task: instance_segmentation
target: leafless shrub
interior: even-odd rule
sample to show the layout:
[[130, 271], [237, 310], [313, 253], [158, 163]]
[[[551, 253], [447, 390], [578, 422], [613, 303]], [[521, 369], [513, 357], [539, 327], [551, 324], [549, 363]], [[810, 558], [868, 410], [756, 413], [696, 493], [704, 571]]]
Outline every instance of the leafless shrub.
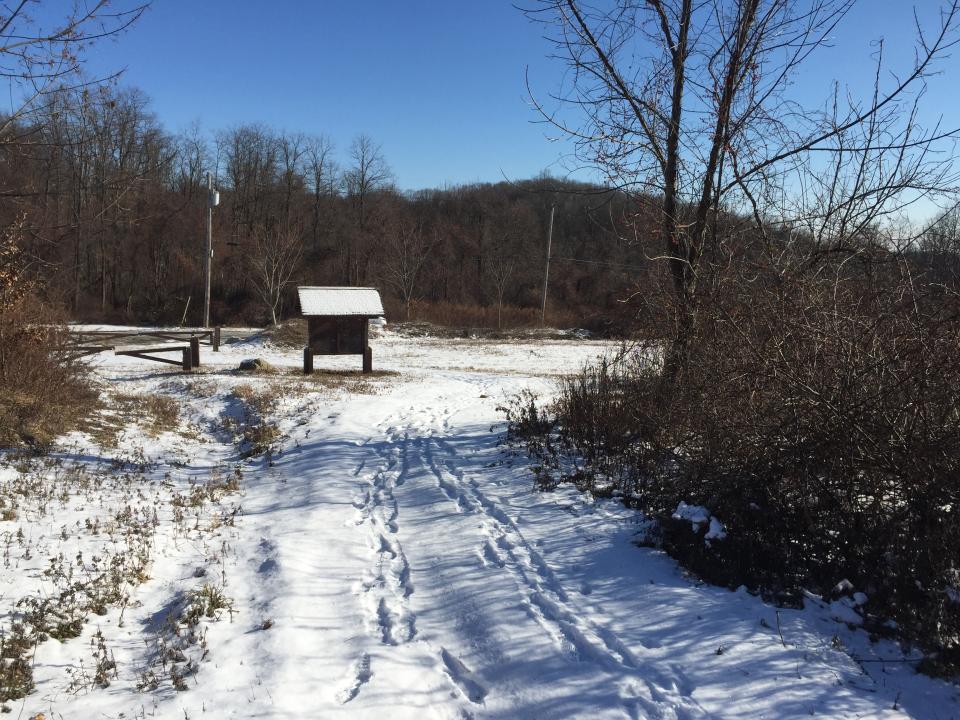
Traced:
[[41, 304], [33, 294], [35, 286], [27, 277], [26, 261], [18, 246], [21, 230], [20, 225], [13, 225], [0, 238], [0, 445], [28, 445], [38, 448], [46, 446], [58, 435], [75, 427], [82, 417], [97, 405], [96, 396], [87, 382], [84, 366], [57, 352], [57, 348], [63, 344], [65, 333], [51, 309]]
[[[38, 646], [52, 638], [62, 642], [78, 637], [90, 618], [106, 614], [111, 607], [123, 607], [129, 602], [131, 589], [147, 580], [157, 522], [156, 507], [142, 492], [142, 475], [135, 473], [89, 473], [81, 465], [67, 464], [57, 458], [45, 457], [22, 463], [19, 474], [0, 484], [4, 505], [17, 504], [28, 518], [40, 518], [53, 513], [70, 499], [79, 495], [92, 504], [101, 498], [104, 485], [123, 493], [127, 501], [101, 515], [87, 519], [85, 527], [78, 525], [71, 532], [103, 537], [101, 548], [95, 553], [51, 553], [42, 572], [44, 592], [9, 598], [11, 612], [0, 626], [0, 709], [6, 701], [19, 698], [31, 691], [33, 656]], [[82, 666], [71, 672], [73, 690], [107, 685], [116, 671], [115, 662], [99, 632], [91, 640], [94, 662], [90, 670]], [[20, 527], [16, 532], [2, 532], [4, 570], [9, 570], [17, 560], [11, 556], [16, 551], [25, 562], [48, 549]], [[66, 542], [70, 532], [65, 525], [59, 539]]]
[[118, 677], [117, 665], [112, 651], [107, 647], [106, 640], [99, 628], [90, 640], [91, 651], [93, 662], [92, 670], [88, 670], [81, 661], [77, 667], [67, 669], [71, 677], [71, 681], [68, 687], [68, 692], [77, 693], [94, 688], [106, 688], [111, 684], [111, 680]]
[[131, 424], [139, 425], [150, 435], [155, 436], [166, 431], [178, 430], [180, 410], [178, 403], [173, 397], [157, 393], [145, 394], [114, 393], [109, 395], [109, 399], [102, 411], [87, 416], [78, 427], [86, 432], [103, 447], [116, 447], [119, 435]]
[[[743, 583], [778, 594], [805, 588], [826, 594], [843, 578], [868, 595], [867, 620], [880, 633], [885, 619], [895, 619], [902, 635], [935, 651], [935, 661], [956, 667], [960, 657], [960, 515], [960, 299], [915, 278], [909, 265], [891, 255], [826, 264], [813, 274], [767, 276], [749, 281], [732, 277], [701, 311], [680, 383], [664, 383], [653, 348], [589, 369], [561, 384], [560, 396], [547, 413], [534, 407], [512, 415], [515, 434], [532, 429], [528, 446], [540, 461], [541, 484], [569, 481], [598, 493], [616, 493], [662, 519], [665, 546], [706, 579], [735, 586]], [[705, 505], [728, 526], [727, 539], [711, 544], [690, 533], [690, 524], [670, 521], [679, 501]]]

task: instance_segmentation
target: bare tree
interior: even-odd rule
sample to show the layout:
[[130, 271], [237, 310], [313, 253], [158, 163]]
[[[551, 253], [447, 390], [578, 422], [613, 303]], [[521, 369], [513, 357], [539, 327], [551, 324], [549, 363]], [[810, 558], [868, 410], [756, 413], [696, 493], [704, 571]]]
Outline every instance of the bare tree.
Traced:
[[[590, 6], [578, 0], [543, 0], [528, 12], [548, 25], [559, 56], [570, 66], [569, 81], [557, 92], [558, 109], [537, 103], [545, 119], [576, 139], [579, 157], [600, 169], [614, 187], [633, 194], [638, 204], [653, 204], [660, 218], [660, 241], [672, 281], [674, 337], [667, 355], [664, 378], [672, 383], [687, 364], [687, 348], [711, 275], [708, 260], [724, 263], [737, 239], [724, 231], [724, 217], [740, 210], [753, 218], [771, 262], [779, 256], [769, 230], [773, 224], [803, 231], [812, 259], [852, 249], [868, 228], [896, 215], [916, 199], [948, 189], [957, 180], [949, 144], [958, 137], [958, 129], [920, 126], [917, 113], [925, 82], [956, 43], [958, 0], [948, 2], [936, 18], [917, 19], [915, 64], [884, 81], [882, 45], [877, 55], [874, 88], [865, 99], [832, 86], [823, 106], [804, 107], [789, 91], [809, 56], [827, 44], [856, 0], [629, 0]], [[575, 109], [583, 124], [570, 123], [564, 107]]]
[[296, 228], [266, 228], [259, 225], [253, 233], [253, 248], [248, 258], [249, 266], [249, 279], [261, 300], [269, 311], [272, 325], [278, 325], [278, 315], [285, 289], [293, 283], [293, 277], [299, 263], [303, 249], [301, 233]]
[[247, 124], [219, 133], [216, 138], [219, 152], [225, 160], [226, 182], [232, 190], [234, 232], [237, 237], [252, 233], [257, 225], [267, 222], [268, 198], [264, 190], [272, 187], [279, 174], [279, 144], [273, 130], [262, 125]]
[[322, 198], [336, 195], [337, 173], [337, 166], [333, 156], [335, 147], [332, 141], [325, 135], [315, 135], [307, 138], [305, 148], [305, 169], [312, 194], [312, 206], [311, 235], [314, 248], [319, 245], [319, 234]]
[[341, 250], [346, 284], [360, 283], [364, 275], [363, 264], [369, 258], [370, 252], [364, 253], [364, 249], [372, 244], [368, 224], [371, 207], [371, 198], [376, 192], [385, 188], [393, 177], [380, 148], [368, 135], [359, 135], [352, 143], [349, 150], [351, 164], [344, 173], [343, 182], [347, 198], [354, 212], [355, 222], [353, 229], [343, 233]]
[[486, 261], [484, 265], [484, 272], [492, 285], [497, 303], [497, 327], [502, 329], [502, 311], [505, 295], [517, 268], [517, 260], [522, 254], [521, 249], [526, 238], [538, 236], [537, 230], [540, 222], [532, 208], [525, 203], [511, 206], [500, 207], [492, 206], [487, 227], [490, 236], [486, 245]]
[[393, 175], [383, 155], [381, 146], [377, 144], [367, 135], [359, 135], [351, 144], [349, 155], [352, 164], [344, 174], [344, 182], [347, 194], [357, 205], [359, 227], [362, 232], [365, 228], [368, 201], [371, 193], [388, 185], [392, 179]]
[[177, 176], [175, 181], [180, 191], [190, 200], [203, 190], [205, 171], [212, 166], [208, 145], [201, 127], [198, 122], [192, 122], [177, 138], [177, 151], [176, 156]]
[[929, 266], [935, 280], [955, 286], [960, 278], [960, 206], [955, 206], [928, 227], [919, 239], [918, 246], [923, 261]]
[[277, 139], [278, 152], [280, 165], [280, 178], [283, 190], [282, 222], [288, 225], [291, 221], [291, 208], [296, 190], [303, 190], [303, 172], [302, 161], [307, 152], [307, 141], [302, 133], [281, 133]]
[[396, 290], [403, 300], [405, 320], [410, 321], [411, 302], [415, 298], [419, 275], [434, 243], [426, 236], [421, 221], [410, 218], [398, 219], [395, 227], [388, 232], [385, 241], [386, 251], [382, 271], [384, 281]]
[[31, 113], [43, 107], [45, 99], [65, 85], [90, 86], [98, 81], [79, 79], [83, 51], [96, 41], [122, 32], [138, 20], [149, 6], [149, 2], [135, 3], [124, 8], [108, 0], [99, 0], [89, 3], [71, 3], [71, 9], [48, 23], [39, 23], [30, 13], [32, 2], [18, 0], [0, 7], [0, 76], [8, 83], [12, 96], [16, 96], [14, 108], [0, 120], [0, 133], [4, 133], [15, 126]]
[[515, 268], [515, 261], [513, 257], [501, 252], [497, 252], [489, 260], [487, 264], [487, 271], [494, 286], [497, 299], [497, 325], [498, 329], [502, 328], [502, 313], [503, 301], [506, 290]]

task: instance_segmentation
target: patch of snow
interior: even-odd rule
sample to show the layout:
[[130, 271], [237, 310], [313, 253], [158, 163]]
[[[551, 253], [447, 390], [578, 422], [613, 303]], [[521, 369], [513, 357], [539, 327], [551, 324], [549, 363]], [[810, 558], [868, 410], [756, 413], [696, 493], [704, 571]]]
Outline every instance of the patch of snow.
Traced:
[[696, 505], [689, 505], [685, 502], [681, 501], [672, 515], [673, 520], [685, 520], [690, 522], [694, 533], [699, 532], [701, 525], [706, 524], [710, 518], [710, 513], [708, 509], [702, 506]]
[[847, 579], [842, 579], [833, 589], [833, 595], [851, 594], [854, 590], [854, 585]]
[[708, 530], [704, 536], [704, 540], [708, 546], [711, 540], [724, 540], [727, 535], [725, 525], [717, 518], [711, 515], [708, 508], [698, 505], [691, 505], [681, 501], [672, 515], [672, 519], [689, 521], [693, 532], [698, 534], [702, 525], [708, 525]]
[[829, 606], [831, 617], [838, 621], [852, 625], [862, 625], [863, 619], [857, 609], [857, 605], [852, 598], [845, 597], [831, 602]]
[[719, 521], [716, 517], [711, 516], [710, 523], [708, 531], [705, 535], [705, 540], [722, 540], [726, 538], [726, 530], [724, 524]]

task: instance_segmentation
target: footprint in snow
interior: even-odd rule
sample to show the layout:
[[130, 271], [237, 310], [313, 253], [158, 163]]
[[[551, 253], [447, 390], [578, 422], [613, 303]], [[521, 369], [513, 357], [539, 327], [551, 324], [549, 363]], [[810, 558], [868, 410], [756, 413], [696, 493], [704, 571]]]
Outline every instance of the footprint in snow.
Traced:
[[483, 704], [488, 691], [485, 687], [475, 680], [471, 671], [457, 658], [444, 648], [441, 648], [441, 658], [444, 665], [444, 671], [465, 697], [474, 704]]
[[340, 689], [336, 694], [336, 700], [341, 704], [346, 704], [355, 698], [358, 694], [362, 686], [368, 682], [372, 677], [372, 673], [370, 667], [370, 656], [365, 652], [351, 667], [345, 686]]

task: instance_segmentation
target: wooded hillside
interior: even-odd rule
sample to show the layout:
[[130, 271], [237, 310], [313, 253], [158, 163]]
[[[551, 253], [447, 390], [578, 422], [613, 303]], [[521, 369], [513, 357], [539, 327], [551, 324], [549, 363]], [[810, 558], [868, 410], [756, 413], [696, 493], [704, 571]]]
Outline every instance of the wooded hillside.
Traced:
[[647, 272], [641, 223], [629, 215], [623, 197], [599, 188], [545, 176], [536, 179], [402, 192], [396, 189], [385, 151], [368, 136], [358, 135], [348, 147], [336, 147], [330, 139], [248, 124], [207, 134], [196, 127], [177, 136], [168, 132], [151, 112], [147, 96], [135, 89], [99, 87], [56, 93], [28, 122], [10, 123], [0, 148], [0, 221], [5, 227], [22, 218], [27, 239], [23, 251], [37, 260], [32, 270], [43, 278], [47, 297], [63, 305], [76, 320], [197, 324], [201, 321], [207, 170], [212, 170], [221, 201], [213, 214], [212, 322], [219, 323], [262, 323], [270, 320], [273, 303], [282, 317], [294, 312], [292, 283], [377, 285], [386, 295], [389, 314], [395, 319], [418, 318], [461, 324], [496, 324], [502, 303], [504, 325], [538, 323], [551, 204], [556, 206], [547, 320], [560, 325], [588, 325], [600, 331], [625, 311], [621, 301]]

